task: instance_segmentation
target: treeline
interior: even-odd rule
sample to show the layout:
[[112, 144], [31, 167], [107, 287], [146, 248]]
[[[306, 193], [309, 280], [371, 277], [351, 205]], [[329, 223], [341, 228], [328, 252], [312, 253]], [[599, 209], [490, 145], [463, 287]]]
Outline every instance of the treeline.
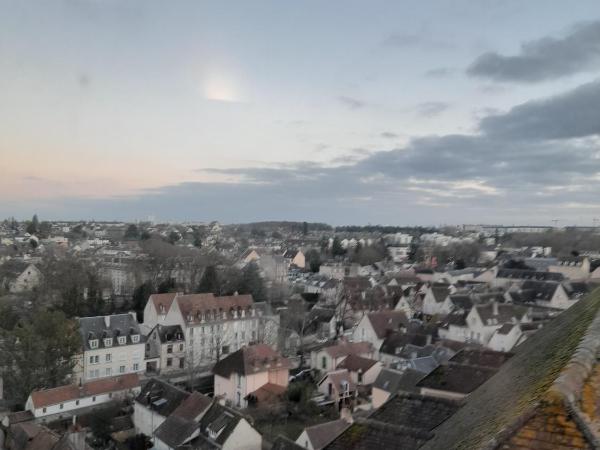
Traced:
[[600, 251], [600, 235], [594, 232], [588, 231], [569, 230], [567, 231], [549, 231], [541, 233], [514, 233], [501, 238], [502, 244], [508, 247], [518, 247], [533, 246], [552, 247], [552, 252], [553, 256], [568, 256], [585, 251]]
[[386, 234], [401, 233], [416, 234], [418, 235], [426, 233], [431, 233], [437, 231], [433, 228], [425, 227], [411, 227], [395, 226], [373, 225], [360, 226], [354, 225], [348, 225], [344, 226], [339, 226], [335, 227], [335, 232], [370, 233], [379, 233]]

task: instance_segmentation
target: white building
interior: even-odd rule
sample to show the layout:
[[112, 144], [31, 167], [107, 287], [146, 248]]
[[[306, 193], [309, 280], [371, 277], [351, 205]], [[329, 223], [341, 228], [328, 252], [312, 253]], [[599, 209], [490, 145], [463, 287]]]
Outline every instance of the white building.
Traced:
[[85, 382], [95, 379], [130, 373], [139, 373], [144, 371], [145, 339], [141, 334], [138, 323], [133, 313], [104, 316], [88, 317], [80, 318], [79, 322], [83, 353], [77, 358], [79, 362], [75, 369], [75, 383]]

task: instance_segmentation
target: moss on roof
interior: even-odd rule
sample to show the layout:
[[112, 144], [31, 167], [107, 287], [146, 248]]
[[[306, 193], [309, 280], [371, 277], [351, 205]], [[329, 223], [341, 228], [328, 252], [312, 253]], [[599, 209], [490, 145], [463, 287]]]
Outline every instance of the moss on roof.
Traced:
[[570, 359], [600, 307], [600, 289], [597, 289], [546, 325], [516, 349], [515, 356], [502, 366], [498, 372], [470, 395], [462, 408], [448, 420], [434, 430], [435, 436], [421, 448], [428, 449], [450, 448], [455, 449], [475, 449], [487, 446], [492, 438], [522, 415], [544, 400], [549, 388]]

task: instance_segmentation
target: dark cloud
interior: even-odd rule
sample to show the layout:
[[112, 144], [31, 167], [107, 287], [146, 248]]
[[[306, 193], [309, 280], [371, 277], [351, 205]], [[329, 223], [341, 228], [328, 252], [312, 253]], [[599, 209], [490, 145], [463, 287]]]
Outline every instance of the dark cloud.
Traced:
[[366, 104], [365, 102], [359, 99], [353, 97], [345, 96], [339, 96], [338, 99], [343, 105], [351, 109], [358, 109], [363, 108]]
[[430, 102], [424, 102], [417, 105], [415, 109], [418, 114], [425, 117], [433, 117], [438, 115], [447, 110], [450, 106], [450, 104], [443, 102], [435, 101]]
[[395, 133], [387, 131], [380, 133], [381, 138], [382, 137], [388, 139], [395, 139], [399, 137], [399, 135]]
[[466, 71], [469, 75], [487, 78], [496, 81], [525, 82], [537, 82], [566, 76], [600, 67], [600, 20], [575, 26], [569, 34], [561, 38], [546, 37], [522, 44], [519, 54], [511, 56], [507, 56], [492, 52], [486, 53], [478, 57]]
[[600, 134], [600, 116], [598, 112], [600, 107], [600, 81], [594, 81], [562, 94], [542, 100], [531, 101], [515, 107], [505, 114], [486, 117], [481, 120], [480, 129], [488, 135], [506, 139], [562, 139], [583, 137]]

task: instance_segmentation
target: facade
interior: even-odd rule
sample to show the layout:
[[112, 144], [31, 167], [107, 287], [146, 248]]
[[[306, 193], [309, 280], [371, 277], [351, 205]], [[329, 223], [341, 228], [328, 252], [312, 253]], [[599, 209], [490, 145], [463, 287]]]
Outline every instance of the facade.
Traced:
[[51, 389], [35, 391], [30, 394], [25, 407], [37, 419], [48, 421], [74, 415], [83, 408], [88, 408], [107, 403], [134, 397], [140, 392], [140, 383], [138, 375], [134, 373], [84, 383], [80, 386], [66, 385]]
[[240, 408], [245, 408], [248, 404], [249, 396], [266, 385], [276, 385], [284, 388], [288, 386], [290, 361], [280, 355], [265, 344], [259, 344], [248, 347], [244, 347], [221, 360], [213, 367], [214, 376], [214, 397], [222, 397], [230, 404]]
[[31, 290], [38, 286], [42, 279], [42, 274], [38, 268], [33, 264], [18, 260], [9, 260], [0, 267], [0, 287], [12, 293], [17, 293]]
[[369, 313], [363, 316], [354, 330], [352, 337], [353, 341], [358, 342], [370, 342], [377, 352], [387, 336], [394, 332], [406, 330], [408, 323], [408, 319], [404, 312], [395, 310], [393, 311], [382, 311]]
[[179, 325], [162, 325], [158, 324], [151, 330], [146, 339], [146, 371], [153, 372], [167, 373], [181, 371], [186, 367], [185, 364], [186, 352], [184, 335], [183, 331]]
[[137, 320], [133, 313], [104, 316], [79, 318], [80, 332], [83, 352], [78, 358], [81, 363], [76, 366], [74, 379], [75, 383], [86, 382], [95, 379], [131, 373], [139, 373], [145, 370], [144, 360], [145, 356], [145, 337], [141, 335]]
[[368, 358], [372, 358], [375, 354], [372, 344], [368, 342], [355, 342], [351, 343], [344, 342], [331, 346], [324, 347], [311, 352], [311, 367], [320, 371], [325, 372], [336, 370], [339, 364], [348, 356], [352, 354]]
[[324, 395], [326, 399], [332, 401], [340, 408], [347, 406], [351, 406], [357, 394], [356, 384], [353, 382], [349, 372], [345, 369], [339, 369], [327, 373], [317, 384], [317, 391]]

